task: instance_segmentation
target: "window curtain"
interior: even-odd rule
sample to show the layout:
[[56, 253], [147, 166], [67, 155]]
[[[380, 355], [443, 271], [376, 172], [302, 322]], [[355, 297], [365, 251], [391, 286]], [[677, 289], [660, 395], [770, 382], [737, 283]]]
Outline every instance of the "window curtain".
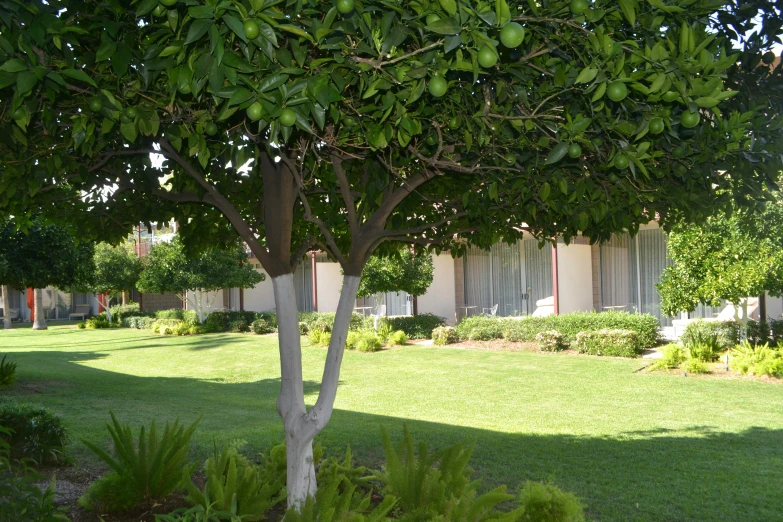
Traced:
[[663, 271], [671, 262], [667, 254], [666, 237], [662, 229], [639, 230], [638, 236], [640, 268], [640, 285], [641, 293], [640, 306], [641, 312], [650, 314], [658, 318], [662, 326], [671, 326], [671, 318], [663, 315], [660, 309], [660, 297], [656, 286], [659, 282]]
[[298, 264], [294, 274], [295, 293], [297, 300], [297, 307], [300, 312], [308, 312], [313, 311], [312, 288], [312, 264], [310, 258], [306, 258]]
[[546, 244], [543, 248], [539, 248], [539, 242], [535, 239], [523, 239], [524, 249], [524, 258], [525, 288], [528, 300], [527, 305], [527, 310], [531, 315], [535, 310], [537, 301], [548, 297], [553, 296], [552, 263], [552, 245]]
[[[464, 259], [464, 303], [466, 307], [475, 307], [467, 309], [467, 315], [473, 315], [480, 314], [483, 308], [490, 308], [492, 305], [492, 269], [491, 252], [483, 250], [474, 247], [469, 249]], [[465, 312], [464, 308], [461, 313]]]
[[498, 243], [492, 247], [490, 254], [492, 266], [492, 304], [486, 308], [498, 305], [497, 316], [515, 316], [522, 315], [527, 312], [525, 296], [522, 286], [522, 254], [519, 242], [509, 245], [505, 243]]
[[613, 235], [610, 241], [600, 244], [601, 304], [603, 310], [622, 310], [632, 312], [639, 310], [638, 299], [638, 286], [636, 240], [627, 235]]

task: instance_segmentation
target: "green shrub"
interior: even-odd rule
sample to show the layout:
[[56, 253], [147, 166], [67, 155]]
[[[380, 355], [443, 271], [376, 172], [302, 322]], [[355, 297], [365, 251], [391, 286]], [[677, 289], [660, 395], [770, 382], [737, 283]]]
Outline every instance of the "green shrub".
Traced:
[[184, 321], [175, 319], [157, 319], [152, 325], [152, 329], [154, 333], [159, 333], [162, 335], [185, 335], [189, 333], [189, 326]]
[[539, 332], [536, 336], [536, 341], [542, 351], [548, 351], [552, 352], [565, 349], [566, 347], [563, 337], [560, 333], [554, 330]]
[[301, 322], [298, 323], [299, 332], [301, 336], [307, 335], [309, 331], [308, 323], [299, 321]]
[[192, 325], [188, 327], [188, 335], [199, 335], [205, 333], [205, 329], [200, 325]]
[[133, 485], [130, 478], [112, 471], [93, 482], [78, 501], [79, 505], [89, 511], [100, 513], [113, 513], [129, 511], [142, 503], [145, 499]]
[[[47, 487], [42, 489], [39, 484], [42, 478], [32, 469], [24, 465], [14, 465], [8, 460], [7, 455], [3, 454], [0, 457], [0, 520], [7, 522], [60, 522], [69, 520], [64, 514], [65, 509], [58, 507], [55, 503], [55, 478], [51, 480]], [[7, 432], [0, 428], [0, 434]]]
[[707, 363], [712, 362], [718, 359], [720, 353], [723, 349], [717, 333], [710, 333], [703, 331], [695, 331], [688, 339], [687, 343], [684, 344], [689, 357], [696, 360]]
[[456, 331], [460, 340], [470, 340], [485, 341], [502, 338], [503, 333], [504, 322], [503, 318], [484, 316], [472, 316], [463, 319], [456, 327]]
[[330, 331], [319, 329], [311, 329], [307, 335], [309, 341], [312, 346], [323, 347], [328, 346], [331, 338], [331, 334]]
[[248, 327], [258, 317], [255, 312], [231, 310], [227, 311], [220, 310], [212, 312], [208, 315], [203, 325], [208, 332], [227, 332], [231, 331], [232, 325], [243, 322]]
[[0, 363], [0, 389], [6, 388], [10, 386], [15, 382], [16, 376], [17, 364], [11, 361], [7, 361], [7, 355], [4, 355]]
[[5, 403], [0, 406], [0, 425], [11, 432], [0, 433], [0, 439], [8, 444], [9, 458], [16, 461], [29, 460], [39, 465], [64, 463], [65, 459], [64, 449], [69, 440], [69, 436], [59, 417], [42, 406], [22, 403]]
[[451, 344], [459, 342], [459, 335], [454, 327], [442, 326], [443, 327], [438, 327], [433, 330], [432, 335], [433, 345], [444, 345]]
[[754, 345], [747, 341], [744, 341], [732, 350], [730, 356], [730, 366], [737, 371], [743, 374], [762, 375], [768, 375], [774, 377], [783, 377], [783, 354], [778, 350], [771, 348], [768, 343], [761, 345]]
[[[324, 326], [331, 331], [335, 318], [335, 312], [299, 312], [299, 322], [305, 324], [308, 332], [314, 328], [314, 324], [318, 324], [317, 328], [323, 328]], [[365, 317], [361, 314], [353, 312], [349, 324], [349, 330], [358, 331], [364, 329], [364, 325]], [[300, 327], [300, 332], [302, 331], [302, 327]]]
[[85, 329], [86, 327], [86, 323], [85, 321], [82, 321], [78, 322], [77, 325], [76, 325], [78, 329]]
[[680, 339], [684, 346], [692, 343], [699, 336], [712, 335], [716, 335], [721, 348], [724, 349], [734, 346], [739, 343], [741, 325], [735, 321], [710, 321], [699, 320], [691, 322], [687, 325]]
[[503, 331], [502, 335], [505, 340], [512, 342], [534, 342], [538, 333], [545, 331], [552, 331], [548, 329], [550, 321], [545, 317], [537, 317], [527, 316], [522, 318], [511, 318], [503, 321]]
[[408, 337], [405, 332], [401, 330], [398, 330], [393, 332], [388, 336], [387, 343], [388, 346], [399, 346], [407, 344], [408, 340]]
[[[110, 498], [128, 499], [134, 495], [147, 503], [164, 498], [176, 489], [181, 482], [182, 470], [187, 464], [187, 457], [190, 447], [190, 439], [201, 417], [186, 428], [180, 425], [178, 419], [171, 425], [167, 422], [163, 432], [159, 438], [155, 420], [147, 432], [145, 425], [141, 427], [137, 445], [134, 441], [130, 426], [121, 424], [111, 412], [112, 424], [105, 424], [113, 441], [115, 458], [91, 442], [82, 440], [97, 456], [107, 463], [118, 477], [110, 479], [98, 486], [92, 485], [83, 498], [96, 506]], [[112, 489], [113, 485], [123, 490]]]
[[228, 331], [232, 333], [242, 333], [250, 331], [250, 325], [243, 319], [238, 319], [230, 322]]
[[201, 505], [190, 508], [180, 508], [168, 514], [156, 514], [155, 522], [222, 522], [226, 521], [235, 522], [240, 522], [243, 520], [234, 512], [217, 510], [210, 507], [205, 508]]
[[675, 343], [671, 343], [666, 345], [661, 349], [662, 357], [654, 362], [650, 369], [671, 369], [676, 368], [682, 364], [686, 360], [685, 351], [681, 345]]
[[347, 335], [346, 340], [345, 348], [348, 350], [355, 350], [358, 342], [361, 336], [360, 332], [356, 331], [349, 331]]
[[701, 361], [697, 359], [693, 358], [689, 358], [683, 363], [682, 368], [684, 370], [688, 373], [697, 374], [702, 374], [709, 373], [708, 367]]
[[330, 343], [331, 339], [331, 332], [323, 331], [321, 332], [320, 332], [318, 341], [317, 346], [324, 347], [328, 347]]
[[370, 522], [388, 521], [387, 515], [395, 507], [396, 499], [392, 496], [387, 496], [377, 505], [373, 506], [371, 494], [357, 494], [357, 486], [349, 484], [344, 485], [340, 482], [336, 481], [325, 485], [319, 486], [315, 498], [309, 497], [300, 509], [293, 507], [286, 511], [284, 519], [287, 522], [327, 522], [331, 521]]
[[783, 320], [769, 320], [768, 322], [772, 339], [771, 345], [782, 347], [783, 345]]
[[85, 325], [87, 329], [99, 329], [110, 328], [114, 325], [109, 321], [105, 315], [102, 314], [97, 316], [89, 318], [85, 321]]
[[187, 490], [187, 498], [192, 504], [224, 511], [231, 510], [244, 520], [259, 521], [267, 510], [285, 499], [285, 474], [271, 477], [265, 475], [263, 467], [253, 465], [234, 448], [226, 448], [219, 454], [215, 453], [204, 465], [206, 481], [203, 491], [191, 481], [189, 470], [185, 469], [184, 483]]
[[125, 305], [115, 305], [110, 307], [112, 317], [112, 321], [117, 323], [121, 323], [125, 317], [132, 316], [137, 316], [141, 314], [140, 307], [138, 303], [131, 302]]
[[393, 331], [390, 324], [389, 325], [387, 321], [383, 321], [374, 332], [382, 344], [386, 344], [390, 335], [391, 335]]
[[121, 320], [121, 324], [123, 327], [137, 329], [152, 329], [153, 325], [156, 321], [154, 317], [133, 315], [134, 316], [126, 316]]
[[382, 344], [380, 338], [375, 333], [368, 331], [361, 333], [357, 342], [356, 343], [356, 350], [362, 352], [376, 352], [381, 350]]
[[515, 519], [526, 522], [581, 522], [585, 520], [582, 504], [574, 494], [562, 490], [551, 484], [539, 482], [527, 481], [520, 492], [519, 500], [522, 513], [521, 518]]
[[409, 339], [430, 339], [432, 335], [432, 331], [436, 328], [444, 326], [446, 322], [444, 318], [428, 313], [412, 316], [394, 317], [386, 318], [387, 323], [391, 326], [392, 330], [401, 330], [407, 335]]
[[266, 334], [271, 333], [274, 331], [269, 325], [265, 319], [258, 318], [251, 323], [251, 331], [256, 334]]
[[600, 330], [596, 331], [591, 331], [579, 332], [573, 345], [579, 353], [583, 353], [592, 355], [634, 357], [638, 357], [644, 349], [635, 331], [625, 330]]
[[770, 325], [765, 321], [755, 321], [749, 320], [747, 323], [747, 327], [746, 334], [747, 340], [756, 345], [768, 343], [774, 346], [774, 339], [773, 339]]
[[323, 461], [318, 468], [317, 475], [317, 483], [320, 487], [332, 484], [336, 482], [342, 485], [348, 485], [365, 486], [372, 478], [368, 473], [367, 468], [363, 466], [354, 466], [351, 449], [347, 447], [345, 457], [341, 460], [333, 456]]

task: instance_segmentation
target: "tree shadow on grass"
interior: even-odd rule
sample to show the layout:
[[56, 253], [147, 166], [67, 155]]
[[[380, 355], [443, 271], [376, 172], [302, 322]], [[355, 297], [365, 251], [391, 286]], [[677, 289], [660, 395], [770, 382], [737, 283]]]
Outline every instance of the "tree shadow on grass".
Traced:
[[[415, 438], [436, 449], [462, 440], [476, 443], [471, 465], [484, 480], [483, 489], [505, 483], [515, 491], [527, 480], [552, 480], [559, 486], [576, 493], [588, 505], [588, 515], [595, 520], [718, 520], [763, 521], [780, 520], [783, 512], [783, 429], [750, 428], [738, 433], [722, 432], [711, 426], [692, 426], [677, 430], [657, 429], [620, 433], [605, 437], [552, 434], [510, 433], [345, 410], [336, 410], [327, 429], [318, 437], [329, 453], [339, 453], [349, 444], [359, 462], [378, 466], [382, 461], [379, 427], [384, 424], [398, 441], [405, 421]], [[53, 387], [31, 397], [19, 395], [14, 387], [0, 396], [35, 400], [60, 413], [76, 440], [81, 437], [108, 447], [110, 441], [103, 425], [111, 409], [122, 421], [136, 427], [155, 418], [159, 423], [179, 416], [186, 423], [204, 414], [194, 439], [194, 458], [202, 459], [211, 451], [214, 440], [219, 446], [242, 438], [250, 450], [259, 451], [283, 440], [283, 428], [275, 409], [280, 379], [261, 379], [254, 382], [234, 382], [186, 378], [142, 377], [92, 368], [84, 364], [107, 356], [98, 352], [46, 352], [16, 352], [14, 358], [21, 368], [45, 361], [45, 378], [68, 380], [70, 387]], [[72, 452], [78, 460], [89, 458], [80, 443], [73, 443]], [[318, 391], [318, 383], [306, 382], [305, 393], [311, 397]]]

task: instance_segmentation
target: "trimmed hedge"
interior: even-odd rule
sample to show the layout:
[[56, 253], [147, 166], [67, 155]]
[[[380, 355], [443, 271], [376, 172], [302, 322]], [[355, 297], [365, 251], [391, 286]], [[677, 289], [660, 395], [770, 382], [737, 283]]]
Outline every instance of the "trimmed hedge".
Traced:
[[151, 329], [153, 325], [156, 320], [154, 317], [144, 316], [137, 316], [133, 315], [135, 316], [123, 317], [121, 324], [123, 327], [135, 329]]
[[502, 338], [514, 342], [535, 342], [537, 334], [547, 331], [558, 331], [562, 336], [564, 341], [569, 344], [575, 342], [578, 333], [586, 331], [613, 330], [628, 330], [636, 333], [639, 344], [643, 349], [650, 348], [658, 344], [660, 339], [660, 324], [654, 316], [647, 314], [634, 314], [626, 312], [609, 311], [607, 312], [580, 312], [542, 317], [527, 316], [518, 318], [506, 318], [483, 316], [476, 316], [465, 318], [457, 325], [456, 330], [461, 340], [489, 340]]
[[409, 339], [430, 339], [434, 329], [446, 325], [445, 318], [432, 314], [426, 313], [413, 316], [392, 317], [383, 319], [383, 323], [389, 324], [394, 331], [403, 331]]
[[542, 351], [549, 351], [553, 352], [565, 349], [566, 347], [563, 337], [559, 332], [553, 330], [551, 331], [547, 331], [541, 332], [536, 335], [536, 341]]
[[741, 328], [740, 324], [735, 321], [710, 321], [699, 320], [691, 322], [687, 325], [680, 339], [683, 345], [693, 344], [697, 339], [713, 335], [717, 336], [720, 346], [725, 349], [737, 345], [739, 342]]
[[445, 345], [455, 343], [459, 341], [459, 336], [456, 331], [454, 327], [443, 326], [435, 328], [432, 332], [432, 339], [434, 345]]
[[611, 330], [608, 329], [604, 330], [579, 332], [576, 336], [575, 342], [573, 343], [578, 352], [593, 355], [632, 357], [638, 357], [643, 352], [644, 348], [641, 344], [638, 333], [630, 330], [615, 329]]

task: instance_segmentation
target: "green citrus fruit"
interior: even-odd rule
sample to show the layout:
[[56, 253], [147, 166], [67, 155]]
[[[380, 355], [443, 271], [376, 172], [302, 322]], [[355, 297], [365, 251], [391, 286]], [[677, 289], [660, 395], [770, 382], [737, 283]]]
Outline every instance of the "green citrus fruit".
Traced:
[[284, 126], [288, 127], [293, 125], [296, 121], [296, 114], [291, 108], [285, 108], [282, 112], [279, 118], [280, 123]]
[[579, 16], [583, 14], [587, 10], [588, 4], [587, 0], [571, 0], [570, 5], [571, 12], [575, 15]]
[[628, 89], [624, 83], [619, 81], [615, 81], [610, 84], [607, 89], [607, 94], [610, 99], [615, 102], [622, 101], [626, 97], [628, 93]]
[[688, 171], [688, 167], [681, 163], [677, 163], [674, 169], [676, 174], [682, 175], [686, 174]]
[[655, 135], [659, 134], [664, 131], [665, 127], [664, 122], [662, 118], [653, 118], [649, 124], [649, 132]]
[[769, 65], [773, 63], [775, 61], [776, 57], [775, 53], [772, 51], [767, 51], [762, 57], [762, 62], [765, 64]]
[[431, 134], [427, 136], [426, 140], [425, 140], [428, 145], [435, 145], [438, 141], [435, 135]]
[[425, 18], [426, 22], [427, 25], [431, 25], [436, 22], [440, 20], [441, 20], [440, 16], [434, 13], [430, 13], [432, 14], [427, 15], [426, 20]]
[[629, 163], [627, 157], [626, 157], [622, 155], [617, 155], [614, 162], [616, 168], [623, 170], [627, 168]]
[[662, 99], [666, 102], [671, 102], [675, 100], [679, 97], [679, 93], [675, 91], [668, 91], [662, 95]]
[[94, 112], [98, 112], [102, 110], [103, 106], [103, 103], [101, 99], [97, 98], [93, 98], [89, 103], [90, 110]]
[[218, 129], [217, 125], [213, 122], [209, 121], [205, 127], [205, 131], [207, 135], [212, 136], [216, 134], [218, 130]]
[[686, 149], [683, 147], [676, 147], [672, 152], [672, 156], [679, 159], [684, 157], [688, 154], [687, 153]]
[[582, 155], [582, 147], [577, 143], [572, 143], [568, 148], [568, 155], [572, 158], [576, 158]]
[[513, 22], [509, 22], [503, 26], [500, 32], [500, 39], [504, 46], [508, 48], [516, 48], [523, 42], [525, 34], [524, 28], [519, 23]]
[[403, 67], [398, 67], [395, 72], [395, 76], [398, 82], [402, 82], [406, 79], [407, 73], [410, 69], [408, 66], [401, 66]]
[[161, 17], [161, 16], [165, 15], [167, 10], [165, 6], [161, 4], [159, 4], [153, 11], [153, 16], [157, 17]]
[[132, 120], [136, 117], [138, 113], [136, 108], [131, 106], [130, 106], [126, 108], [124, 112], [126, 117]]
[[23, 119], [26, 115], [26, 111], [25, 111], [24, 107], [18, 107], [12, 114], [13, 119], [15, 120], [19, 120]]
[[691, 128], [695, 127], [699, 124], [700, 120], [700, 114], [697, 112], [686, 111], [682, 113], [680, 120], [681, 125], [685, 128]]
[[354, 9], [354, 0], [337, 0], [336, 6], [338, 11], [342, 14], [347, 14], [351, 13]]
[[489, 68], [495, 65], [498, 61], [498, 57], [495, 50], [488, 45], [484, 45], [478, 52], [478, 62], [481, 66], [485, 68]]
[[512, 165], [515, 163], [516, 163], [516, 157], [514, 154], [510, 153], [505, 156], [505, 159], [507, 163], [507, 164]]
[[437, 98], [442, 97], [446, 93], [448, 86], [447, 81], [442, 77], [438, 76], [431, 79], [428, 86], [429, 91], [431, 95]]
[[458, 116], [454, 116], [449, 120], [449, 124], [448, 124], [450, 129], [454, 130], [458, 129], [461, 125], [461, 120]]
[[179, 0], [160, 0], [160, 4], [166, 7], [171, 7], [175, 5], [178, 1]]
[[354, 118], [350, 117], [347, 117], [343, 119], [343, 125], [349, 127], [355, 126], [357, 122]]
[[246, 114], [249, 119], [255, 121], [259, 120], [261, 117], [263, 108], [260, 103], [255, 102], [249, 106], [246, 110]]
[[260, 31], [258, 24], [253, 20], [246, 20], [243, 25], [244, 32], [247, 39], [252, 40], [259, 36]]
[[608, 176], [609, 181], [613, 183], [615, 183], [619, 181], [619, 177], [616, 174], [612, 173]]

